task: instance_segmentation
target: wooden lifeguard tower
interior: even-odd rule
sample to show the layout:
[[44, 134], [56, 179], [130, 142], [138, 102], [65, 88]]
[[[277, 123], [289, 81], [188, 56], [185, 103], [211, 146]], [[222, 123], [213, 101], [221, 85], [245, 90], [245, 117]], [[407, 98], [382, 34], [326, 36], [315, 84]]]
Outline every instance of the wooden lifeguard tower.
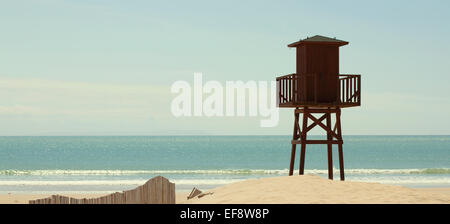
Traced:
[[[339, 74], [339, 47], [349, 44], [348, 42], [332, 38], [325, 37], [316, 35], [288, 45], [288, 47], [295, 47], [297, 56], [296, 69], [296, 73], [275, 78], [277, 82], [278, 95], [277, 99], [279, 107], [295, 108], [294, 113], [295, 117], [292, 144], [289, 175], [293, 175], [296, 147], [297, 143], [301, 145], [299, 174], [304, 175], [305, 153], [307, 144], [327, 144], [328, 166], [328, 175], [329, 179], [333, 179], [332, 145], [337, 143], [339, 157], [340, 179], [344, 181], [343, 143], [340, 118], [341, 112], [341, 108], [360, 106], [361, 94], [361, 82], [360, 75]], [[307, 133], [316, 126], [318, 126], [325, 130], [327, 134], [327, 140], [308, 140]], [[336, 117], [334, 127], [332, 125], [331, 118], [331, 114], [335, 114]], [[300, 114], [303, 114], [302, 119], [302, 124], [300, 127], [299, 120]], [[322, 115], [318, 118], [312, 114]], [[308, 120], [313, 121], [308, 126]], [[321, 123], [325, 120], [326, 124]]]

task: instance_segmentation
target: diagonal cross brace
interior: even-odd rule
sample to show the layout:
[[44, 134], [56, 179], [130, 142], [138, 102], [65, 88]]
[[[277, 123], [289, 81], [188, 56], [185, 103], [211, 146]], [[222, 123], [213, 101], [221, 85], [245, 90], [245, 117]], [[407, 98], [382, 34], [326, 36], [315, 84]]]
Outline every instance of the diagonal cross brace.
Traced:
[[325, 114], [319, 119], [315, 118], [312, 114], [308, 113], [307, 115], [310, 119], [314, 121], [314, 122], [315, 123], [310, 126], [314, 125], [313, 128], [315, 125], [316, 124], [322, 127], [325, 131], [330, 132], [331, 135], [337, 139], [339, 139], [338, 135], [329, 127], [328, 127], [322, 123], [322, 120], [325, 119], [327, 114]]
[[327, 114], [325, 114], [319, 118], [317, 122], [315, 122], [307, 127], [306, 131], [305, 132], [305, 133], [309, 131], [313, 128], [319, 123], [320, 123], [325, 119]]

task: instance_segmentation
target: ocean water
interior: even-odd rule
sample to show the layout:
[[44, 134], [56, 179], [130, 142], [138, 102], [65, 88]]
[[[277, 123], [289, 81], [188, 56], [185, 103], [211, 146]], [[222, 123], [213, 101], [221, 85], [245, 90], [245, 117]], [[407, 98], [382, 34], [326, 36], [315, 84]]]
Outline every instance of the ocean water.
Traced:
[[[206, 189], [245, 179], [288, 175], [291, 146], [290, 142], [291, 136], [107, 136], [74, 137], [0, 137], [0, 193], [78, 193], [82, 192], [95, 193], [106, 193], [127, 190], [142, 184], [154, 176], [161, 175], [176, 183], [176, 191], [187, 191], [195, 187]], [[374, 182], [412, 187], [450, 187], [450, 136], [344, 136], [344, 155], [346, 180], [353, 181]], [[308, 145], [306, 152], [305, 173], [319, 175], [327, 178], [327, 154], [325, 145]], [[337, 146], [333, 146], [334, 179], [339, 179]], [[299, 164], [299, 147], [297, 147], [296, 169]]]

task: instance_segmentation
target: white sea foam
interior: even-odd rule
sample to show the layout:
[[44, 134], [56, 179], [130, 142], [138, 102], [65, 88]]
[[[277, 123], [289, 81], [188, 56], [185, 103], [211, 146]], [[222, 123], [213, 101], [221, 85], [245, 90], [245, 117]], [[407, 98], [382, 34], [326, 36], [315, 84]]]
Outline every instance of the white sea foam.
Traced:
[[[147, 180], [137, 179], [131, 180], [73, 180], [67, 181], [35, 180], [4, 180], [0, 181], [0, 186], [86, 186], [99, 185], [103, 186], [122, 185], [140, 185], [144, 184]], [[222, 185], [235, 182], [245, 180], [243, 179], [175, 179], [169, 181], [179, 185]]]
[[[289, 169], [273, 169], [269, 170], [259, 169], [220, 169], [218, 170], [0, 170], [0, 175], [18, 175], [16, 176], [25, 175], [38, 176], [61, 175], [118, 175], [116, 176], [125, 175], [154, 174], [231, 174], [229, 175], [238, 174], [287, 174]], [[346, 174], [450, 174], [450, 168], [429, 168], [425, 169], [345, 169]], [[308, 169], [304, 171], [307, 174], [327, 174], [329, 170], [321, 169]], [[335, 168], [334, 172], [338, 174], [339, 170]]]
[[[132, 180], [81, 180], [61, 181], [39, 180], [4, 180], [0, 181], [0, 186], [4, 187], [7, 186], [136, 186], [144, 184], [147, 180], [136, 179]], [[395, 184], [399, 185], [414, 184], [421, 184], [450, 185], [450, 178], [428, 178], [424, 177], [420, 178], [414, 177], [351, 177], [346, 178], [346, 180], [350, 181], [369, 182], [387, 184]], [[244, 180], [246, 179], [174, 179], [170, 181], [175, 183], [177, 185], [192, 185], [196, 186], [201, 185], [223, 185]]]

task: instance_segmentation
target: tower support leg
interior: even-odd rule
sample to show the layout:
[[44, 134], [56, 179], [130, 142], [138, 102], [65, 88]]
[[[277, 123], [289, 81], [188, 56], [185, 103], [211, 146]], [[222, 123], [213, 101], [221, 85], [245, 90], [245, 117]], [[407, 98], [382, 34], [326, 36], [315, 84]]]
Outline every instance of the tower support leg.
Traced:
[[301, 149], [300, 158], [299, 175], [303, 175], [304, 173], [305, 155], [306, 148], [307, 132], [308, 114], [309, 116], [308, 108], [305, 107], [304, 110], [303, 115], [302, 130], [303, 130], [301, 133]]
[[[333, 179], [332, 145], [337, 143], [338, 147], [339, 159], [340, 179], [345, 181], [344, 172], [343, 151], [342, 147], [343, 143], [340, 116], [341, 112], [340, 108], [311, 108], [305, 107], [300, 109], [299, 108], [295, 109], [294, 116], [295, 114], [294, 128], [292, 144], [291, 157], [289, 169], [289, 175], [293, 175], [293, 172], [295, 160], [296, 144], [301, 144], [300, 158], [299, 171], [299, 175], [304, 175], [305, 158], [306, 144], [327, 144], [328, 176], [329, 179]], [[307, 140], [307, 132], [317, 126], [319, 126], [326, 131], [327, 135], [326, 140]], [[336, 113], [336, 123], [332, 129], [331, 114]], [[300, 113], [302, 113], [302, 126], [300, 130], [299, 117]], [[322, 114], [321, 118], [316, 118], [313, 114]], [[308, 125], [308, 120], [312, 120], [312, 123]], [[326, 119], [326, 124], [321, 123]]]
[[328, 178], [332, 180], [333, 178], [333, 170], [332, 153], [332, 142], [331, 144], [332, 138], [331, 133], [332, 129], [331, 124], [331, 117], [330, 113], [326, 113], [326, 121], [328, 129], [327, 132], [327, 145], [328, 171]]
[[[291, 157], [290, 161], [289, 176], [292, 176], [293, 174], [295, 158], [296, 150], [296, 143], [295, 145], [292, 141]], [[299, 126], [298, 121], [299, 123], [299, 113], [294, 113], [294, 118], [295, 116], [294, 122], [293, 139], [293, 140], [297, 140], [298, 138]]]
[[338, 145], [339, 162], [340, 176], [341, 181], [343, 181], [345, 180], [344, 171], [343, 150], [342, 143], [343, 145], [342, 138], [341, 123], [340, 119], [341, 111], [339, 107], [336, 113], [336, 119], [337, 135], [340, 140], [341, 138], [341, 142]]

